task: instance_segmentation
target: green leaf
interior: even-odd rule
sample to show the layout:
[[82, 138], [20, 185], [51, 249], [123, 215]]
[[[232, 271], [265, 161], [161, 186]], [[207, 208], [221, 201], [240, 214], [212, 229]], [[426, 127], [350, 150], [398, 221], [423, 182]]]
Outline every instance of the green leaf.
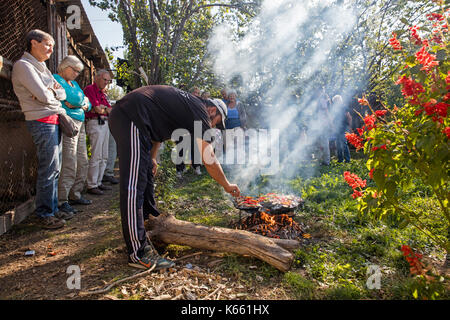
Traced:
[[418, 299], [418, 292], [416, 288], [413, 293], [413, 297], [416, 299]]
[[400, 19], [401, 22], [408, 26], [410, 25], [409, 21], [405, 18], [404, 17]]
[[405, 228], [409, 225], [409, 221], [407, 219], [403, 219], [399, 224], [398, 228], [400, 229], [404, 229]]
[[442, 50], [437, 51], [436, 56], [436, 60], [441, 61], [446, 61], [447, 59], [447, 53], [445, 49], [440, 49]]
[[380, 189], [383, 189], [385, 184], [385, 178], [384, 171], [381, 169], [375, 169], [373, 173], [373, 178], [375, 182]]

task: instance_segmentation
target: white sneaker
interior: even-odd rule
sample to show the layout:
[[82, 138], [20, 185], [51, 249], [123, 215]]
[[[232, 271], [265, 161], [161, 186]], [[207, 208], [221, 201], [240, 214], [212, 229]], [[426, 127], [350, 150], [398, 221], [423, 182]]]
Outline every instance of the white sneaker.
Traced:
[[196, 167], [195, 172], [197, 175], [201, 175], [201, 172], [200, 167]]
[[176, 172], [176, 177], [181, 179], [182, 177], [182, 173], [180, 172]]

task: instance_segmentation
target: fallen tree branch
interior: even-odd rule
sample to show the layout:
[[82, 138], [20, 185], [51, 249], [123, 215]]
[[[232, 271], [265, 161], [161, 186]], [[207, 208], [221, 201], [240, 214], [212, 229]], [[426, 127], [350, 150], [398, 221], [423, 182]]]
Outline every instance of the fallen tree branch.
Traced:
[[90, 291], [91, 290], [85, 291], [80, 291], [78, 295], [82, 296], [97, 294], [102, 294], [107, 292], [112, 288], [117, 285], [127, 281], [130, 280], [149, 274], [153, 271], [156, 266], [156, 264], [155, 264], [149, 269], [144, 271], [128, 277], [115, 281], [110, 284], [104, 288], [102, 289]]
[[206, 226], [176, 219], [173, 215], [167, 214], [162, 214], [157, 217], [150, 216], [146, 226], [148, 234], [152, 241], [161, 242], [168, 244], [186, 245], [198, 249], [237, 253], [244, 256], [252, 256], [268, 263], [283, 272], [288, 271], [294, 258], [293, 253], [283, 247], [284, 246], [291, 248], [298, 248], [299, 243], [295, 241], [278, 239], [276, 240], [246, 231], [226, 228]]

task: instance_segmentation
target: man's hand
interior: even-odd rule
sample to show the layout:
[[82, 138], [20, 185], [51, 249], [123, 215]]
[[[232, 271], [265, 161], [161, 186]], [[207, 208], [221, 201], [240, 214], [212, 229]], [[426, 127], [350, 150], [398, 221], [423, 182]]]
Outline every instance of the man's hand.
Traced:
[[234, 197], [239, 197], [240, 195], [240, 191], [239, 187], [235, 184], [229, 184], [228, 186], [224, 188], [226, 192], [230, 194]]
[[156, 176], [158, 167], [158, 163], [157, 163], [156, 159], [152, 158], [152, 172], [153, 176]]
[[106, 110], [104, 110], [108, 108], [107, 107], [103, 105], [97, 105], [99, 106], [95, 106], [93, 107], [96, 113], [101, 114], [106, 114]]
[[80, 108], [75, 106], [74, 106], [66, 101], [65, 100], [65, 104], [68, 108], [73, 109], [75, 109]]

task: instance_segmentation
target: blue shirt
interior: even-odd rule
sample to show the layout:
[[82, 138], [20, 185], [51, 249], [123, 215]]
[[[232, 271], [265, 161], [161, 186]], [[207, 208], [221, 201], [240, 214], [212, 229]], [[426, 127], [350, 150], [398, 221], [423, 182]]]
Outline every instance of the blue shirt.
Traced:
[[[72, 86], [58, 74], [54, 74], [53, 76], [60, 85], [65, 89], [66, 95], [66, 100], [60, 102], [62, 106], [66, 111], [67, 115], [68, 115], [74, 119], [80, 121], [85, 121], [85, 112], [81, 107], [84, 102], [85, 95], [82, 89], [81, 89], [76, 81], [71, 81]], [[80, 108], [73, 109], [69, 108], [65, 105], [65, 101], [74, 106], [75, 106]], [[88, 112], [91, 108], [91, 103], [89, 102]]]
[[236, 127], [240, 127], [241, 125], [240, 119], [239, 117], [239, 113], [237, 109], [238, 108], [228, 108], [228, 113], [227, 118], [225, 122], [226, 129], [232, 129]]

